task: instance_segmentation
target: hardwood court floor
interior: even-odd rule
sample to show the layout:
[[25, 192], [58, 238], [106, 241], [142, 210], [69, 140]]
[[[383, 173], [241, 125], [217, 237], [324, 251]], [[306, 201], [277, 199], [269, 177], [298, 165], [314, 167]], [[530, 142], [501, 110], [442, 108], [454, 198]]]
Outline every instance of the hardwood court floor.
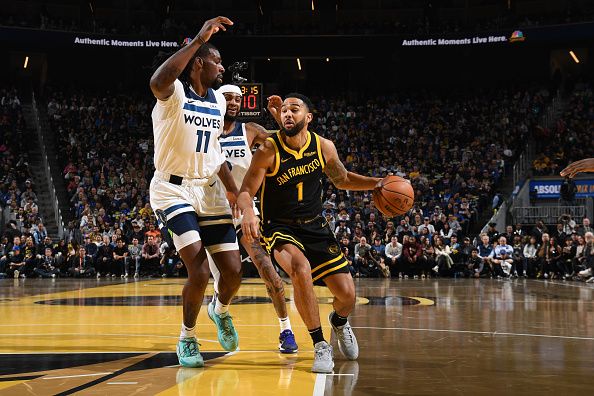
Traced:
[[[207, 366], [203, 369], [183, 369], [178, 366], [174, 350], [181, 320], [180, 294], [184, 280], [178, 279], [127, 280], [0, 280], [0, 395], [154, 395], [383, 395], [394, 394], [427, 395], [585, 395], [594, 393], [594, 287], [585, 284], [517, 280], [513, 281], [451, 279], [409, 280], [357, 280], [358, 304], [351, 320], [357, 334], [361, 352], [358, 362], [345, 361], [336, 348], [335, 375], [315, 375], [310, 372], [313, 357], [311, 342], [293, 303], [289, 302], [290, 316], [300, 349], [294, 357], [277, 353], [278, 323], [260, 280], [246, 279], [231, 310], [240, 338], [240, 351], [226, 355], [217, 343], [214, 325], [207, 319], [206, 308], [200, 311], [198, 332]], [[325, 336], [331, 334], [326, 319], [331, 309], [329, 294], [324, 288], [317, 288]], [[287, 297], [292, 301], [293, 289], [287, 285]]]

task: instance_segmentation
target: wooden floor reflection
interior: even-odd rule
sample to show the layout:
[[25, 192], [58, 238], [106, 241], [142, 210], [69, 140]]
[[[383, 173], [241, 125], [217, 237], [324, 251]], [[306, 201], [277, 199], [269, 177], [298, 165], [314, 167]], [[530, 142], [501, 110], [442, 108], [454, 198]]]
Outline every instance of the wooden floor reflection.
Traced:
[[[315, 375], [310, 372], [313, 357], [311, 342], [294, 306], [292, 286], [287, 286], [290, 316], [301, 350], [295, 357], [277, 353], [278, 321], [260, 280], [246, 279], [231, 310], [240, 338], [240, 350], [231, 354], [223, 352], [216, 340], [216, 332], [204, 309], [200, 312], [198, 332], [206, 363], [205, 369], [185, 369], [178, 366], [174, 350], [181, 320], [180, 297], [183, 279], [158, 279], [137, 281], [0, 279], [0, 395], [69, 395], [154, 395], [393, 395], [585, 395], [594, 393], [594, 286], [584, 284], [527, 280], [357, 280], [358, 303], [351, 320], [357, 335], [361, 351], [357, 363], [344, 360], [336, 348], [336, 365], [334, 375]], [[325, 335], [331, 334], [325, 319], [331, 309], [331, 297], [325, 288], [317, 288]]]

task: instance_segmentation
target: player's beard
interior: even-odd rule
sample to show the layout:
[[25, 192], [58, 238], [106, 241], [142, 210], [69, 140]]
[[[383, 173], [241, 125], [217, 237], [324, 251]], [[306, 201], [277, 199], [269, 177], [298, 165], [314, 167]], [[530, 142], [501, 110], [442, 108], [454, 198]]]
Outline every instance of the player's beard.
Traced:
[[212, 89], [215, 90], [219, 89], [222, 85], [222, 81], [223, 80], [219, 81], [219, 77], [217, 76], [213, 81], [212, 85], [211, 86]]
[[233, 122], [237, 119], [237, 115], [231, 116], [233, 115], [229, 115], [226, 113], [224, 117], [225, 122], [226, 121]]
[[294, 124], [293, 128], [289, 129], [284, 128], [284, 127], [281, 129], [287, 137], [292, 137], [296, 135], [304, 128], [305, 124], [305, 119], [304, 119], [299, 122], [295, 124]]

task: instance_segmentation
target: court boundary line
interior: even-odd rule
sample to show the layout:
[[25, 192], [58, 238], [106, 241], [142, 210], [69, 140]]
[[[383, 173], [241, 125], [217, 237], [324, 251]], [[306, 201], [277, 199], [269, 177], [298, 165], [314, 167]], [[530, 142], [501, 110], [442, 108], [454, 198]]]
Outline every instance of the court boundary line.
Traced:
[[313, 396], [323, 396], [325, 392], [326, 384], [326, 374], [316, 374], [316, 379], [314, 385], [313, 392]]
[[479, 335], [504, 336], [540, 337], [543, 338], [572, 339], [579, 340], [594, 340], [594, 337], [572, 336], [552, 335], [528, 333], [517, 333], [497, 331], [477, 331], [467, 330], [445, 329], [414, 328], [398, 327], [383, 327], [361, 326], [353, 326], [353, 329], [389, 330], [414, 331], [420, 331], [444, 333], [476, 334]]
[[[594, 337], [578, 336], [571, 336], [544, 334], [526, 333], [519, 333], [500, 331], [482, 331], [468, 330], [446, 329], [417, 328], [401, 327], [386, 327], [364, 326], [353, 326], [353, 329], [384, 330], [415, 331], [419, 331], [445, 333], [474, 334], [480, 335], [503, 336], [539, 337], [544, 338], [572, 339], [579, 340], [594, 340]], [[4, 334], [0, 334], [0, 337], [11, 337], [18, 336], [22, 337], [57, 336], [80, 336], [89, 335], [86, 333], [8, 333]], [[133, 333], [127, 334], [117, 334], [108, 333], [104, 334], [96, 334], [97, 336], [120, 337], [144, 337], [167, 338], [177, 338], [177, 336], [173, 336], [142, 334], [137, 334]], [[214, 343], [218, 343], [218, 341], [205, 339], [198, 339], [202, 341]], [[268, 327], [271, 325], [249, 325], [253, 327]]]

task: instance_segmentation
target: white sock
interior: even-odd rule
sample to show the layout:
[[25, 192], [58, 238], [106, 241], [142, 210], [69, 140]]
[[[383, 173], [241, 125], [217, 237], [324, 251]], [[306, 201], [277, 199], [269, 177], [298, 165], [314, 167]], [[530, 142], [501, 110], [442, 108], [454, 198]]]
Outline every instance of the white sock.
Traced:
[[224, 313], [227, 313], [229, 309], [229, 305], [225, 305], [220, 302], [218, 298], [217, 299], [215, 304], [215, 308], [214, 310], [217, 315], [220, 315]]
[[282, 333], [285, 330], [292, 330], [289, 317], [285, 317], [287, 318], [279, 318], [280, 329]]
[[218, 295], [218, 286], [220, 278], [220, 272], [214, 261], [208, 251], [206, 251], [210, 271], [213, 277], [213, 287], [216, 295], [217, 293]]
[[196, 326], [189, 328], [187, 327], [182, 323], [180, 335], [180, 339], [188, 338], [192, 337], [196, 337], [196, 336], [195, 329], [196, 331]]

